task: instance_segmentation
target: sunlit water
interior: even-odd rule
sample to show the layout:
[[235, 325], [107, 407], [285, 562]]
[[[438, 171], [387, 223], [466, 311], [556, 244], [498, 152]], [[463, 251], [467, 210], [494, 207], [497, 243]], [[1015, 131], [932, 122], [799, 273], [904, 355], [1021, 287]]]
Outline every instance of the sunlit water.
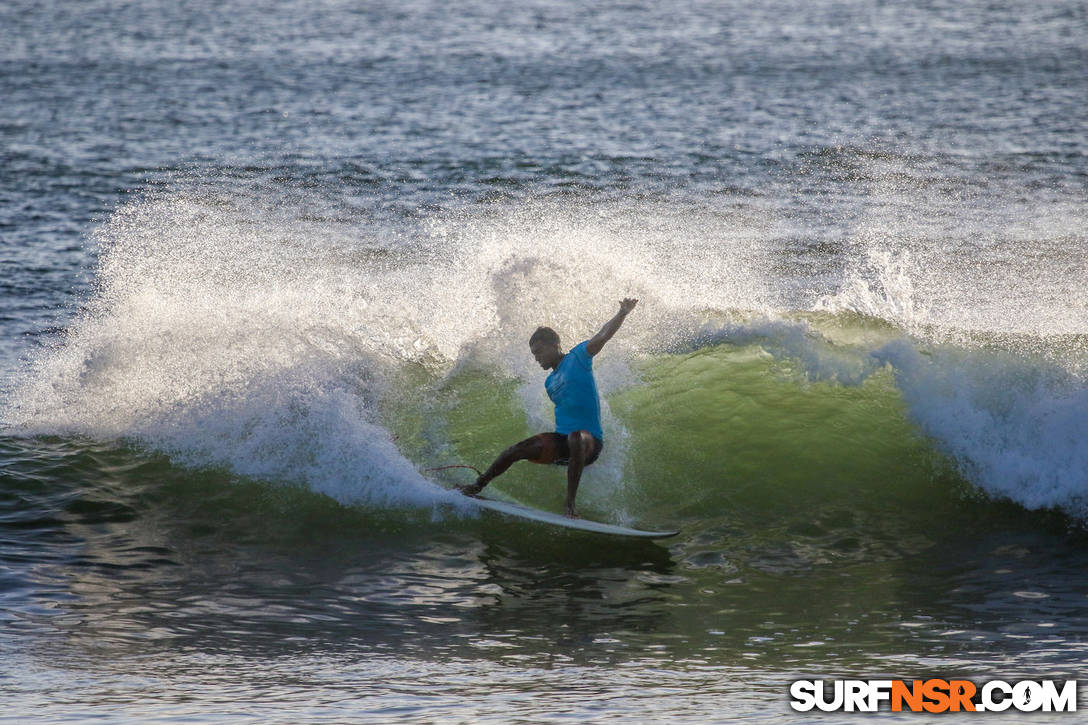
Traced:
[[[1088, 196], [1083, 99], [1088, 96], [1088, 17], [1080, 3], [859, 6], [832, 3], [494, 6], [101, 2], [0, 7], [0, 242], [3, 246], [0, 442], [0, 718], [22, 721], [793, 721], [787, 683], [801, 677], [1081, 678], [1088, 651], [1085, 520], [1088, 485]], [[481, 513], [442, 488], [483, 466], [508, 443], [551, 425], [551, 410], [525, 340], [538, 323], [552, 324], [570, 345], [593, 334], [627, 295], [641, 304], [594, 364], [604, 400], [605, 451], [578, 493], [583, 516], [682, 533], [658, 544], [585, 536]], [[563, 473], [521, 464], [495, 490], [542, 509], [560, 509]]]

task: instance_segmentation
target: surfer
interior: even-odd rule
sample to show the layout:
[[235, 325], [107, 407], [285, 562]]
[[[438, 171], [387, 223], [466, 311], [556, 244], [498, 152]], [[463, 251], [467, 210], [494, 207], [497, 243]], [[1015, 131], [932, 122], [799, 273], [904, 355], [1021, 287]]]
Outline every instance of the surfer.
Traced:
[[539, 434], [508, 447], [474, 483], [459, 487], [465, 495], [475, 495], [518, 460], [527, 460], [535, 463], [563, 465], [567, 467], [567, 495], [565, 504], [566, 516], [576, 518], [574, 503], [583, 469], [597, 460], [603, 449], [603, 436], [600, 419], [600, 400], [593, 374], [592, 359], [614, 335], [637, 304], [637, 299], [625, 298], [620, 303], [619, 312], [603, 326], [597, 334], [563, 354], [560, 348], [560, 338], [552, 328], [539, 327], [529, 339], [529, 350], [542, 368], [552, 370], [545, 382], [546, 393], [555, 405], [556, 431]]

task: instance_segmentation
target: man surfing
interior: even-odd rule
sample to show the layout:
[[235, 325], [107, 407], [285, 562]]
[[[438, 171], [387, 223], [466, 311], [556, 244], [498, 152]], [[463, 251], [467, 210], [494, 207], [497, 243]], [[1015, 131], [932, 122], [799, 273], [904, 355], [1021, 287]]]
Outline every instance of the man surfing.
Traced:
[[593, 374], [592, 359], [614, 335], [637, 304], [637, 299], [625, 298], [620, 303], [620, 311], [603, 326], [597, 334], [563, 354], [560, 348], [560, 338], [552, 328], [539, 327], [529, 339], [529, 350], [542, 368], [552, 370], [545, 382], [546, 393], [555, 405], [556, 431], [538, 434], [506, 449], [474, 483], [459, 487], [462, 493], [473, 496], [520, 459], [536, 463], [562, 465], [567, 467], [567, 493], [565, 508], [567, 517], [576, 518], [574, 503], [583, 469], [597, 460], [603, 449], [603, 436], [600, 420], [600, 400]]

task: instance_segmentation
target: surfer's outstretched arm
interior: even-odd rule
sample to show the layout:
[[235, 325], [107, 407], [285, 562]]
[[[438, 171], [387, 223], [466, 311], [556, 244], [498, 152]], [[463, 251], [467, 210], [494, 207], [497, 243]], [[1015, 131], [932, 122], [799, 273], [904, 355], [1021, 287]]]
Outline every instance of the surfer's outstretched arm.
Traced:
[[588, 342], [586, 349], [589, 355], [593, 356], [599, 353], [605, 344], [619, 329], [627, 315], [634, 309], [638, 302], [638, 299], [626, 298], [620, 302], [620, 311], [602, 327], [600, 331], [592, 338]]

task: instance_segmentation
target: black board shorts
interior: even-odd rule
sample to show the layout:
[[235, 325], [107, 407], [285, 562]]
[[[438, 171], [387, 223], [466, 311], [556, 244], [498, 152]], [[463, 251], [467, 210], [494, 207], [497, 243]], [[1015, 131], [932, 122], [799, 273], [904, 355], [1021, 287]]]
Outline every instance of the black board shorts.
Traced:
[[[529, 439], [531, 441], [537, 441], [542, 445], [543, 453], [538, 457], [530, 460], [535, 463], [560, 465], [565, 466], [569, 464], [570, 452], [568, 437], [562, 434], [552, 432], [539, 434]], [[594, 446], [585, 463], [587, 466], [595, 462], [599, 457], [603, 449], [603, 441], [593, 436]]]

